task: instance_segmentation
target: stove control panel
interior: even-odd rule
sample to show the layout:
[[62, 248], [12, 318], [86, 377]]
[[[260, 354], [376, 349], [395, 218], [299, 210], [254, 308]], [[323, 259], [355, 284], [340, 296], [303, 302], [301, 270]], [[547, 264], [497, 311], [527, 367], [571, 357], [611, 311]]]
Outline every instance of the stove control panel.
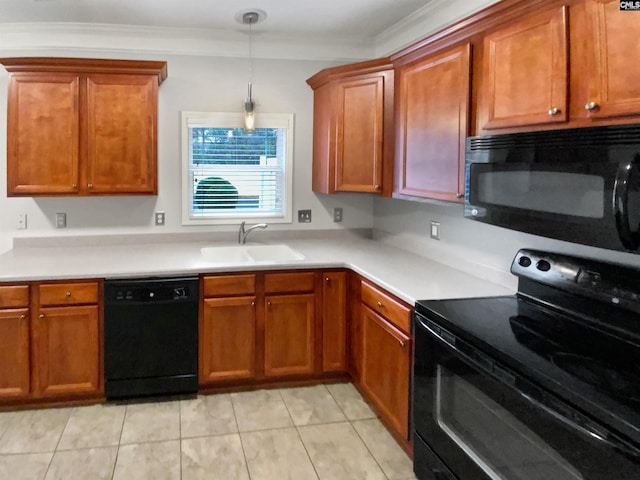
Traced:
[[511, 272], [518, 277], [524, 278], [565, 291], [601, 301], [622, 308], [640, 313], [640, 270], [618, 265], [579, 257], [526, 249], [522, 249], [516, 255], [511, 266]]

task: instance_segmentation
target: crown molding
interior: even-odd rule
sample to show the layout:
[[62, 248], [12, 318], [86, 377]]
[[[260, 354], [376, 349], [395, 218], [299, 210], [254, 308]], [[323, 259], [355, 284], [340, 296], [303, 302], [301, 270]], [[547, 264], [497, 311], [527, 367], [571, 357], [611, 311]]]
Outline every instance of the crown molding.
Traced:
[[436, 32], [453, 23], [495, 3], [500, 0], [431, 0], [430, 2], [381, 33], [374, 37], [373, 41], [375, 57], [388, 56], [429, 35]]
[[[9, 23], [0, 25], [0, 52], [6, 55], [14, 51], [27, 52], [32, 51], [37, 52], [63, 50], [85, 52], [98, 51], [143, 53], [248, 58], [248, 41], [246, 32], [224, 30], [194, 29], [103, 24], [65, 23]], [[374, 57], [375, 51], [373, 39], [299, 36], [286, 36], [257, 31], [254, 35], [253, 58], [351, 62]]]

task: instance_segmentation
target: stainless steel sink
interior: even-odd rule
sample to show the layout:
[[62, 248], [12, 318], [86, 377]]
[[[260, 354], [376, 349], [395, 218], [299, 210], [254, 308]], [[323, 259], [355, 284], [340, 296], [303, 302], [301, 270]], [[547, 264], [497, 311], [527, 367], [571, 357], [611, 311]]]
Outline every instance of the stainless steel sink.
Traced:
[[295, 250], [284, 244], [279, 244], [275, 245], [249, 245], [219, 246], [205, 247], [201, 249], [201, 254], [205, 260], [212, 262], [229, 264], [240, 263], [277, 262], [296, 261], [303, 260], [305, 257]]

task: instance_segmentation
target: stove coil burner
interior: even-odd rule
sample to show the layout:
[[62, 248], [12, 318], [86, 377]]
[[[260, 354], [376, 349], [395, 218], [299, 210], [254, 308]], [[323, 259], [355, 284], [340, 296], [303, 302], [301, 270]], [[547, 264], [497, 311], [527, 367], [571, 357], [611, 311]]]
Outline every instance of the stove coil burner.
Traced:
[[551, 359], [554, 364], [566, 372], [601, 391], [618, 398], [636, 403], [640, 403], [640, 379], [639, 374], [626, 369], [609, 365], [597, 359], [581, 355], [565, 353], [555, 353], [551, 355]]

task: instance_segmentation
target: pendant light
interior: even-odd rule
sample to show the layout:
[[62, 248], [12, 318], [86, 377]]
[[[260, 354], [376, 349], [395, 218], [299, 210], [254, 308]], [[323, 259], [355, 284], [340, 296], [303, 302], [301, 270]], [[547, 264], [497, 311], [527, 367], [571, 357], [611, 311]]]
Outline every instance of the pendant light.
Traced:
[[253, 24], [257, 23], [265, 17], [264, 12], [252, 11], [243, 12], [240, 18], [243, 24], [249, 24], [249, 78], [247, 92], [247, 96], [244, 103], [244, 129], [249, 132], [255, 131], [255, 103], [252, 96], [252, 76], [253, 72], [252, 49], [252, 28]]

